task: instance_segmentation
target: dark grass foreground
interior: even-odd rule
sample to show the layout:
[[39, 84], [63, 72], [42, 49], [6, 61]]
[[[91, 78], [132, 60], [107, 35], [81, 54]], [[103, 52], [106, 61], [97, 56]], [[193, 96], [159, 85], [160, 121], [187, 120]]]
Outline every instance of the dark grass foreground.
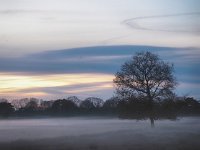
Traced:
[[129, 131], [124, 132], [117, 132], [111, 133], [104, 135], [105, 134], [91, 135], [87, 135], [76, 137], [65, 137], [49, 139], [36, 140], [32, 141], [21, 140], [13, 142], [7, 143], [0, 143], [0, 150], [199, 150], [200, 145], [199, 141], [200, 137], [199, 135], [184, 133], [178, 133], [176, 136], [170, 135], [158, 138], [157, 135], [150, 135], [148, 136], [140, 134], [131, 135]]

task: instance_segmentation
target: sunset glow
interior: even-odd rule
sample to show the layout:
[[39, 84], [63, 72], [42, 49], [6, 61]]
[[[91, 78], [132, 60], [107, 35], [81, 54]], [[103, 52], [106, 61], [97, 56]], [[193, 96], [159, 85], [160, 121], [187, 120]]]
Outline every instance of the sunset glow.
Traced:
[[[71, 89], [66, 90], [63, 88], [64, 93], [65, 92], [66, 92], [66, 96], [70, 93], [76, 94], [81, 93], [94, 91], [104, 89], [111, 89], [113, 88], [112, 83], [113, 75], [103, 74], [66, 74], [44, 75], [39, 75], [41, 76], [35, 75], [18, 75], [0, 74], [0, 91], [1, 91], [0, 95], [9, 95], [12, 97], [19, 95], [23, 95], [22, 94], [29, 97], [34, 96], [38, 97], [43, 96], [47, 96], [50, 94], [46, 92], [42, 92], [42, 91], [42, 88], [51, 88], [68, 87], [75, 86]], [[88, 84], [92, 86], [90, 87], [84, 87], [84, 85], [88, 85]], [[41, 90], [41, 91], [37, 91], [36, 89], [37, 89]]]

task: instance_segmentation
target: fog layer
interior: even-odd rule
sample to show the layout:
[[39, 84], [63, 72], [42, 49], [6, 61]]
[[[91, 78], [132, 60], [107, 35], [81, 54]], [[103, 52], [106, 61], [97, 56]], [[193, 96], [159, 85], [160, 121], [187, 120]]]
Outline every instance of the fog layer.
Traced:
[[164, 120], [159, 120], [155, 122], [155, 128], [151, 128], [149, 120], [144, 120], [140, 121], [134, 120], [123, 120], [115, 118], [95, 118], [91, 117], [87, 118], [82, 118], [75, 117], [71, 118], [42, 119], [0, 120], [0, 148], [7, 149], [56, 149], [125, 149], [176, 149], [198, 149], [200, 146], [199, 140], [200, 136], [200, 117], [192, 117], [180, 118], [176, 121]]

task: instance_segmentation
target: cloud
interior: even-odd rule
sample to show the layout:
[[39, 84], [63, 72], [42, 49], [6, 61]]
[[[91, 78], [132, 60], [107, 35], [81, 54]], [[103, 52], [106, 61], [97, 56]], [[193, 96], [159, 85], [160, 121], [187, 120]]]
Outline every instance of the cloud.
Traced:
[[33, 54], [15, 58], [0, 58], [0, 72], [21, 72], [37, 74], [44, 74], [67, 73], [108, 73], [112, 74], [119, 70], [121, 65], [127, 60], [131, 58], [134, 53], [138, 51], [149, 51], [157, 53], [165, 60], [176, 63], [175, 66], [179, 67], [183, 66], [187, 68], [190, 68], [195, 65], [195, 66], [200, 64], [199, 58], [200, 56], [199, 49], [191, 48], [180, 48], [164, 47], [142, 46], [126, 45], [128, 46], [105, 46], [89, 47], [77, 48], [61, 50], [48, 51], [40, 53]]
[[43, 13], [48, 11], [40, 10], [32, 10], [18, 9], [8, 9], [6, 10], [0, 10], [0, 14], [8, 15], [15, 14], [29, 13]]
[[95, 83], [91, 83], [75, 84], [71, 85], [57, 86], [48, 87], [32, 88], [28, 88], [22, 89], [15, 91], [18, 93], [22, 92], [23, 93], [42, 92], [47, 94], [60, 95], [74, 94], [76, 95], [82, 93], [90, 93], [94, 91], [104, 90], [113, 89], [112, 82], [93, 82]]
[[98, 96], [104, 98], [108, 98], [113, 92], [113, 85], [112, 81], [114, 77], [113, 75], [103, 74], [65, 74], [43, 75], [26, 75], [12, 74], [12, 75], [3, 73], [5, 74], [0, 74], [0, 97], [5, 97], [10, 96], [11, 98], [14, 97], [38, 97], [42, 98], [42, 97], [50, 99], [53, 97], [58, 98], [63, 98], [70, 95], [75, 95], [83, 97], [91, 96], [95, 96], [95, 93], [99, 93]]
[[[145, 25], [141, 25], [139, 22], [139, 21], [153, 19], [158, 19], [160, 20], [168, 18], [175, 18], [188, 16], [192, 16], [197, 18], [196, 20], [197, 22], [199, 15], [200, 17], [200, 12], [191, 12], [189, 13], [184, 13], [172, 14], [160, 15], [150, 16], [146, 16], [131, 18], [127, 19], [122, 21], [122, 24], [124, 24], [133, 29], [141, 30], [152, 31], [172, 32], [181, 33], [187, 33], [196, 34], [200, 34], [200, 29], [198, 25], [199, 24], [191, 24], [193, 25], [189, 28], [191, 29], [184, 28], [182, 27], [186, 26], [184, 23], [179, 25], [182, 26], [177, 29], [178, 28], [169, 28], [169, 26], [165, 26], [165, 28], [162, 27], [160, 28], [159, 29], [156, 24], [153, 24], [154, 27], [156, 27], [158, 28], [149, 27], [145, 27]], [[179, 23], [181, 22], [176, 22], [176, 24]]]
[[[37, 13], [41, 14], [42, 13], [50, 14], [49, 13], [67, 14], [69, 13], [72, 14], [79, 14], [82, 12], [78, 13], [76, 11], [68, 10], [62, 10], [46, 9], [47, 10], [43, 9], [6, 9], [4, 10], [0, 10], [0, 14], [4, 15], [8, 15], [23, 14]], [[46, 19], [48, 19], [47, 17]]]
[[200, 83], [198, 79], [198, 82], [194, 83], [195, 82], [185, 81], [180, 82], [176, 90], [177, 93], [182, 96], [193, 96], [199, 99], [200, 99], [200, 92], [199, 94], [200, 87]]

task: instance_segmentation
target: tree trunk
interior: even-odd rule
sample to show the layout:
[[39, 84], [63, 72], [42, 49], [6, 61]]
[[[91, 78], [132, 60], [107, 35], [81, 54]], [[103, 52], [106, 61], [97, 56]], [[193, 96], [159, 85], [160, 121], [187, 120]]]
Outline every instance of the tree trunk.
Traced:
[[150, 117], [151, 127], [154, 128], [155, 126], [154, 122], [154, 118], [152, 117]]
[[149, 108], [151, 112], [153, 105], [153, 100], [150, 90], [148, 83], [147, 81], [147, 88], [146, 89], [149, 103]]
[[149, 91], [148, 95], [149, 107], [150, 113], [153, 109], [153, 100], [151, 95]]
[[151, 127], [154, 128], [155, 127], [154, 123], [154, 119], [155, 115], [154, 117], [153, 103], [153, 99], [150, 92], [149, 88], [146, 90], [148, 91], [147, 96], [148, 94], [149, 108], [149, 118], [151, 123]]

